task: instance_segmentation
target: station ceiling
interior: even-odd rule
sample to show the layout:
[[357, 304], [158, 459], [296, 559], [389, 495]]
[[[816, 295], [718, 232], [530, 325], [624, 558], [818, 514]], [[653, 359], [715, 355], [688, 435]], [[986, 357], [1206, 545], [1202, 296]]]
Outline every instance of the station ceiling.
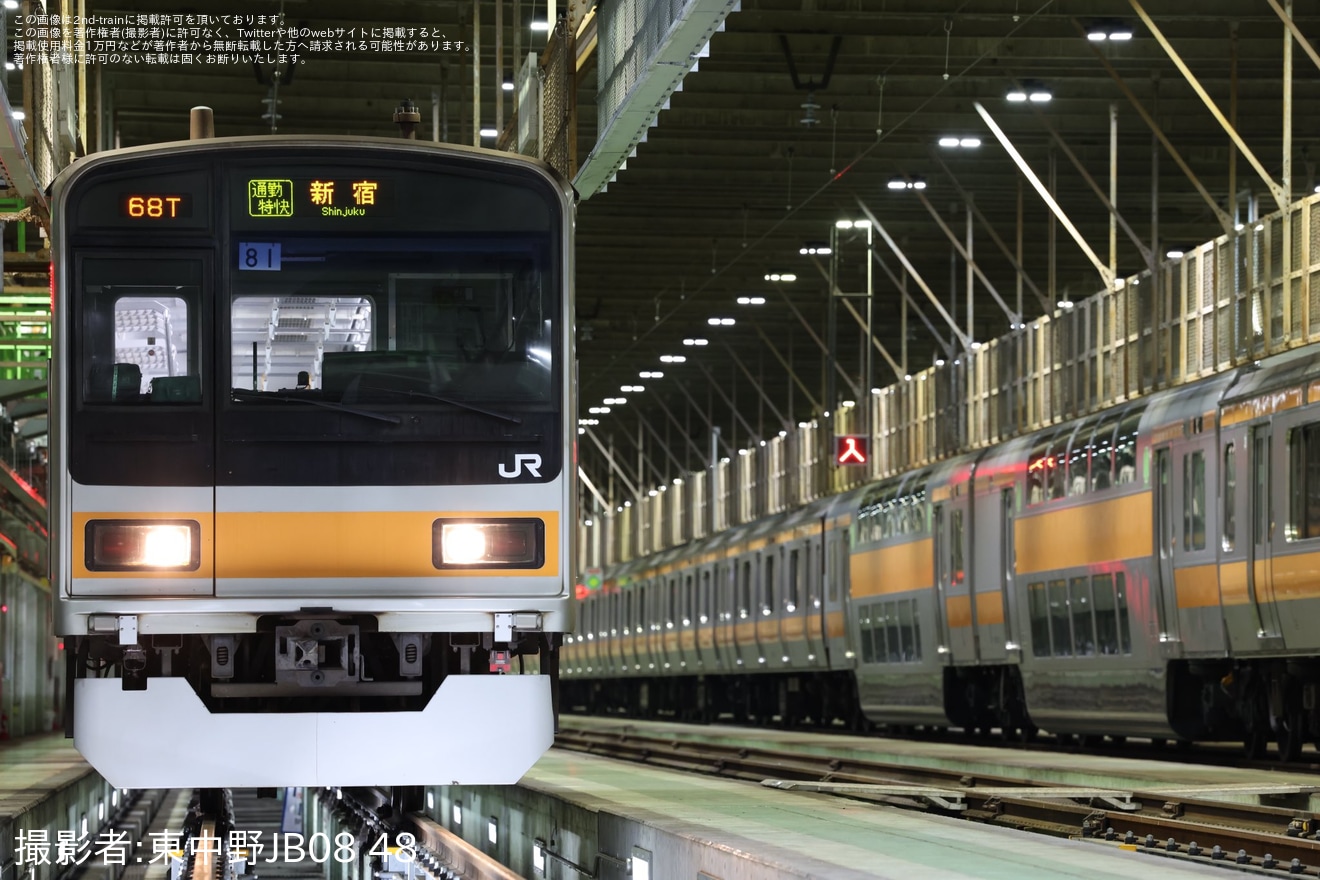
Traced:
[[[865, 293], [865, 234], [843, 230], [836, 255], [813, 258], [801, 249], [830, 242], [836, 220], [873, 215], [963, 332], [967, 330], [967, 269], [939, 222], [965, 245], [972, 204], [973, 255], [1008, 310], [975, 282], [970, 337], [984, 341], [1008, 332], [1018, 307], [1018, 275], [991, 233], [1012, 253], [1023, 239], [1022, 321], [1100, 290], [1101, 276], [1047, 209], [975, 107], [978, 102], [1045, 183], [1053, 163], [1056, 200], [1103, 262], [1109, 262], [1110, 216], [1073, 159], [1109, 194], [1112, 132], [1116, 132], [1117, 206], [1137, 238], [1157, 255], [1222, 234], [1221, 218], [1154, 135], [1132, 99], [1150, 115], [1219, 209], [1240, 222], [1275, 209], [1268, 188], [1239, 150], [1235, 156], [1237, 200], [1231, 198], [1232, 141], [1128, 0], [743, 0], [617, 179], [579, 208], [576, 280], [582, 415], [608, 397], [628, 397], [592, 430], [635, 464], [639, 433], [648, 451], [647, 481], [699, 466], [714, 423], [731, 449], [745, 446], [806, 418], [847, 394], [843, 378], [827, 389], [827, 280], [833, 258], [843, 293]], [[1145, 0], [1147, 13], [1274, 180], [1283, 180], [1285, 26], [1268, 0]], [[403, 97], [421, 106], [421, 138], [432, 131], [432, 93], [439, 95], [447, 139], [472, 144], [471, 55], [456, 52], [420, 55], [342, 52], [301, 63], [279, 86], [278, 133], [396, 134], [390, 115]], [[220, 135], [269, 133], [270, 69], [233, 64], [202, 67], [106, 67], [98, 74], [106, 137], [124, 146], [186, 137], [188, 107], [209, 103]], [[930, 366], [954, 335], [914, 279], [907, 288], [933, 330], [910, 308], [905, 347], [900, 328], [902, 261], [875, 234], [873, 328], [899, 369], [876, 354], [870, 384], [881, 387]], [[427, 26], [471, 43], [472, 2], [282, 0], [285, 19], [312, 27]], [[1320, 153], [1320, 70], [1299, 47], [1293, 57], [1291, 193], [1310, 194]], [[505, 0], [504, 73], [510, 72], [515, 27], [524, 53], [545, 46], [528, 24], [545, 5]], [[495, 121], [494, 2], [482, 0], [482, 123]], [[585, 158], [596, 137], [595, 64], [587, 62], [578, 82], [578, 155]], [[859, 324], [840, 310], [834, 352], [857, 388], [864, 388]], [[208, 12], [210, 4], [136, 0], [131, 4], [87, 0], [91, 11]], [[1145, 268], [1139, 248], [1119, 230], [1116, 263], [1120, 277]], [[1320, 7], [1299, 1], [1293, 17], [1303, 34], [1320, 41]], [[273, 14], [281, 0], [230, 0], [227, 14]], [[1131, 31], [1129, 41], [1088, 41], [1088, 28]], [[583, 437], [583, 457], [594, 475], [604, 475], [597, 449]], [[1049, 102], [1007, 100], [1015, 87], [1052, 95]], [[980, 147], [941, 148], [943, 137], [979, 139]], [[925, 189], [889, 189], [895, 179], [925, 183]], [[686, 355], [684, 364], [661, 364], [661, 355]], [[684, 338], [707, 338], [705, 347], [683, 347]], [[765, 281], [769, 274], [797, 276], [791, 283]], [[734, 318], [733, 326], [710, 326], [713, 317]], [[764, 298], [764, 305], [737, 305], [739, 298]], [[865, 299], [848, 299], [863, 315]]]

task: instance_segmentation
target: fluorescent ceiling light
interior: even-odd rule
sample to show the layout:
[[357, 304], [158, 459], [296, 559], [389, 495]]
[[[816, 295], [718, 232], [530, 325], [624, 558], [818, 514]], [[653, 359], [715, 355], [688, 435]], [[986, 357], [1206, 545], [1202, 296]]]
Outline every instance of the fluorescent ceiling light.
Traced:
[[479, 131], [482, 138], [492, 138], [497, 137], [498, 131], [493, 128], [484, 127]]

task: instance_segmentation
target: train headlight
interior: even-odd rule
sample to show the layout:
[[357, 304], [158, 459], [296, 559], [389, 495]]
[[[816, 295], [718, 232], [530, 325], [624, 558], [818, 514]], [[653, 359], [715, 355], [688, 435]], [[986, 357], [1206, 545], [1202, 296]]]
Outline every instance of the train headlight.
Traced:
[[86, 548], [86, 567], [93, 571], [175, 570], [180, 571], [197, 570], [200, 565], [200, 525], [194, 521], [170, 521], [94, 520], [87, 523]]
[[433, 564], [438, 568], [477, 567], [535, 569], [544, 565], [544, 522], [539, 519], [472, 519], [456, 520], [440, 519], [435, 521], [433, 529]]

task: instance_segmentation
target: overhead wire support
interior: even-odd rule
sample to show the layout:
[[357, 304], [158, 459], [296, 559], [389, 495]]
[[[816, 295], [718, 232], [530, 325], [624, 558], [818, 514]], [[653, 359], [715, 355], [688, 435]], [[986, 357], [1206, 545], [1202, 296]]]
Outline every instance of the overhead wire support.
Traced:
[[1093, 265], [1103, 281], [1106, 289], [1114, 289], [1114, 275], [1106, 264], [1102, 262], [1082, 236], [1075, 226], [1012, 143], [980, 102], [973, 102], [973, 106], [1022, 172]]
[[1128, 0], [1151, 34], [1161, 46], [1187, 82], [1219, 123], [1266, 185], [1280, 210], [1287, 210], [1288, 198], [1284, 187], [1274, 180], [1235, 128], [1228, 120], [1162, 32], [1137, 0]]

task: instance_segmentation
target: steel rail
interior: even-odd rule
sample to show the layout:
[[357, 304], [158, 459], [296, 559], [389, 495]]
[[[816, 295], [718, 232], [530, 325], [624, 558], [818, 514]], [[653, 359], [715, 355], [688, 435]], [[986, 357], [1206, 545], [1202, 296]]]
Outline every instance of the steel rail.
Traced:
[[[1150, 789], [1083, 787], [865, 759], [833, 757], [649, 735], [630, 729], [612, 731], [577, 728], [562, 721], [555, 747], [681, 771], [733, 778], [791, 791], [813, 791], [1055, 835], [1071, 837], [1208, 864], [1274, 869], [1293, 876], [1320, 876], [1320, 818], [1306, 810], [1214, 800], [1198, 796], [1213, 793], [1210, 787], [1173, 786]], [[1253, 788], [1271, 794], [1303, 796], [1320, 787], [1264, 785]]]

